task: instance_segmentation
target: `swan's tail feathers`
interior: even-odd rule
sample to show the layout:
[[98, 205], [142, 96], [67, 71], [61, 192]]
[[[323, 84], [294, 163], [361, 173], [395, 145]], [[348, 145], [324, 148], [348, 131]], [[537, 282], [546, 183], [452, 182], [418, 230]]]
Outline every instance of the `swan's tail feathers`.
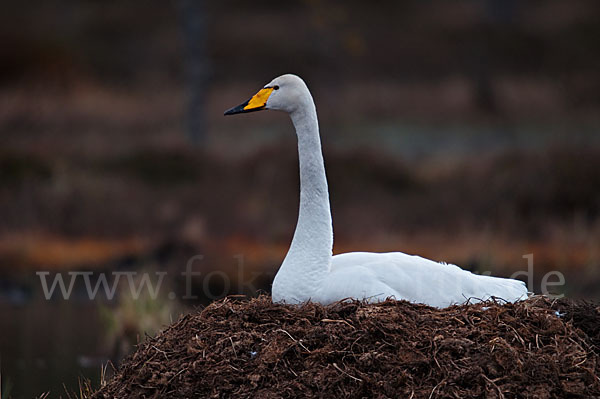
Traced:
[[511, 279], [501, 279], [502, 287], [495, 296], [503, 299], [509, 302], [515, 302], [527, 299], [529, 293], [526, 285], [523, 281]]
[[486, 276], [478, 276], [482, 279], [480, 288], [477, 293], [475, 293], [468, 298], [469, 303], [491, 300], [495, 301], [511, 303], [527, 299], [530, 293], [529, 293], [526, 285], [523, 281], [512, 279], [499, 278]]

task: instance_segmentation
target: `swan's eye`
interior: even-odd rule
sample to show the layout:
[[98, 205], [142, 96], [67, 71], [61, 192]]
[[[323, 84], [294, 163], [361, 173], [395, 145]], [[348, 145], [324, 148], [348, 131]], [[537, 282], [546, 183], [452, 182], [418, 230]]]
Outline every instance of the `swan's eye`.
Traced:
[[279, 86], [278, 85], [274, 85], [276, 86], [273, 86], [274, 91], [275, 90], [279, 90]]

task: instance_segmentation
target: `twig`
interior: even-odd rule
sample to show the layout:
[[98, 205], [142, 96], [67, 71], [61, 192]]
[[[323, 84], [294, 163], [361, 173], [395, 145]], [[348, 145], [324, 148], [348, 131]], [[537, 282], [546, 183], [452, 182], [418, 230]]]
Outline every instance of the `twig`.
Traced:
[[233, 351], [234, 354], [237, 359], [237, 353], [235, 348], [234, 343], [231, 336], [230, 335], [229, 339], [231, 343]]
[[356, 381], [363, 382], [363, 380], [359, 378], [353, 376], [349, 374], [343, 370], [335, 363], [333, 363], [333, 366], [339, 371], [349, 377]]
[[433, 396], [434, 392], [441, 384], [445, 382], [445, 380], [443, 380], [439, 382], [432, 390], [428, 398], [429, 399], [431, 399]]
[[189, 369], [189, 367], [186, 367], [182, 369], [170, 378], [169, 383], [176, 377], [185, 371]]
[[504, 399], [505, 397], [502, 392], [500, 388], [493, 382], [495, 381], [490, 380], [486, 375], [482, 374], [481, 374], [485, 380], [489, 382], [494, 387], [495, 387], [498, 392], [499, 396], [499, 399]]
[[280, 331], [284, 333], [290, 337], [293, 341], [299, 345], [305, 350], [310, 353], [311, 351], [299, 341], [297, 340], [290, 334], [285, 330], [281, 329], [279, 329], [275, 331], [278, 332]]
[[354, 329], [356, 329], [356, 328], [346, 321], [344, 320], [325, 319], [322, 319], [321, 322], [332, 323], [343, 323]]
[[168, 361], [169, 360], [167, 355], [165, 351], [158, 349], [156, 346], [152, 345], [152, 349], [153, 348], [157, 351], [161, 353], [166, 357], [164, 358]]

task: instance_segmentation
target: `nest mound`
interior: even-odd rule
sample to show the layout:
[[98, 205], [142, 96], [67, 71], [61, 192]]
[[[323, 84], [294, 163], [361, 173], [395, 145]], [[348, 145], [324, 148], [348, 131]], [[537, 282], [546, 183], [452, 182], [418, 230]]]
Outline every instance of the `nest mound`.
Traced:
[[600, 307], [592, 303], [534, 297], [516, 304], [487, 303], [438, 309], [401, 301], [388, 301], [377, 304], [343, 302], [328, 306], [309, 304], [299, 307], [273, 304], [267, 295], [255, 299], [243, 300], [228, 298], [214, 303], [195, 314], [187, 315], [155, 337], [147, 339], [121, 366], [112, 380], [95, 393], [94, 398], [283, 398], [307, 397], [340, 398], [533, 398], [600, 397]]

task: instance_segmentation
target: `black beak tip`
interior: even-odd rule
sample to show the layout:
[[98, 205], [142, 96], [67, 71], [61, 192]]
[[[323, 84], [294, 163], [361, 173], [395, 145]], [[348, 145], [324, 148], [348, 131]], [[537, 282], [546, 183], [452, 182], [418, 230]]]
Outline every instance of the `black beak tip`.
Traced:
[[227, 110], [224, 113], [225, 116], [230, 115], [253, 112], [267, 109], [265, 104], [262, 106], [249, 109], [245, 109], [245, 108], [248, 104], [250, 100], [248, 100], [242, 104]]
[[227, 115], [233, 115], [237, 113], [240, 113], [239, 107], [234, 107], [225, 111], [224, 113], [225, 117]]
[[248, 112], [248, 111], [244, 109], [248, 104], [249, 102], [249, 100], [239, 105], [229, 109], [224, 112], [224, 115], [232, 115], [241, 113]]

